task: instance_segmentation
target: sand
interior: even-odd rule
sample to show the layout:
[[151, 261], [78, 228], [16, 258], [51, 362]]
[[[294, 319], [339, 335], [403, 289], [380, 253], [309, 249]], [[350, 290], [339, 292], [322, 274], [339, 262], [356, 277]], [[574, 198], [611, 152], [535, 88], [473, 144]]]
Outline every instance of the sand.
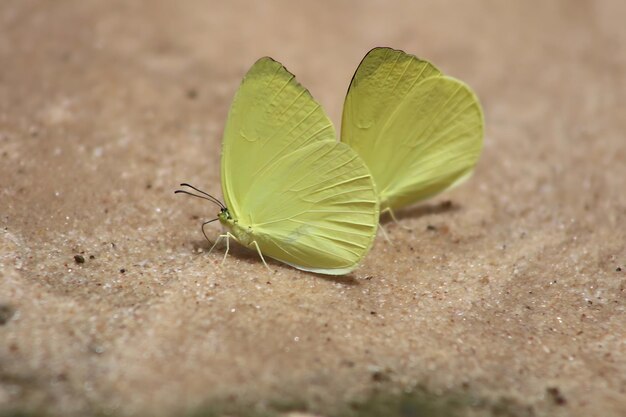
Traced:
[[[171, 416], [221, 406], [257, 412], [292, 411], [337, 415], [375, 395], [458, 398], [458, 415], [555, 416], [626, 416], [626, 31], [623, 24], [626, 6], [620, 1], [417, 2], [271, 2], [41, 1], [2, 1], [0, 14], [0, 414], [21, 411], [63, 416]], [[486, 146], [474, 176], [462, 186], [401, 213], [399, 223], [384, 221], [393, 245], [380, 236], [360, 268], [349, 276], [332, 278], [301, 272], [272, 261], [269, 273], [255, 254], [237, 247], [221, 267], [222, 250], [209, 254], [199, 225], [216, 214], [213, 206], [172, 194], [178, 183], [186, 180], [220, 196], [219, 155], [222, 129], [232, 96], [248, 66], [265, 54], [283, 62], [326, 108], [333, 121], [339, 123], [345, 91], [358, 62], [373, 45], [398, 47], [433, 61], [447, 73], [466, 81], [477, 91], [486, 112]]]

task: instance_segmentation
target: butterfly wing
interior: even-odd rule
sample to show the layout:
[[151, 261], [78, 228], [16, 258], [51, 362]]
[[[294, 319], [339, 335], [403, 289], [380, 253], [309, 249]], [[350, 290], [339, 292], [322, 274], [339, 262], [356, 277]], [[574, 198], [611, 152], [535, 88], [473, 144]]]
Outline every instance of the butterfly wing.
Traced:
[[253, 186], [253, 180], [262, 174], [265, 169], [285, 154], [293, 151], [309, 143], [322, 140], [335, 140], [336, 136], [333, 126], [321, 107], [312, 97], [281, 64], [266, 56], [257, 61], [246, 74], [233, 100], [224, 133], [221, 167], [222, 188], [227, 205], [232, 212], [240, 212], [240, 205], [245, 205], [254, 194], [250, 193]]
[[430, 197], [456, 184], [470, 175], [480, 155], [483, 139], [483, 114], [477, 98], [468, 86], [457, 80], [443, 75], [432, 65], [404, 52], [385, 48], [376, 48], [368, 53], [359, 66], [352, 80], [344, 105], [341, 140], [354, 148], [365, 161], [375, 180], [382, 208], [396, 209]]
[[347, 145], [334, 141], [319, 141], [305, 146], [282, 158], [267, 171], [264, 178], [260, 178], [248, 206], [253, 218], [252, 230], [261, 237], [263, 243], [262, 252], [298, 268], [321, 273], [342, 274], [354, 269], [369, 249], [375, 236], [379, 213], [376, 193], [371, 175], [360, 157]]
[[343, 274], [353, 269], [368, 251], [375, 236], [378, 219], [378, 203], [372, 178], [365, 164], [355, 151], [346, 145], [336, 141], [332, 124], [319, 105], [312, 97], [281, 64], [268, 58], [261, 58], [247, 73], [233, 101], [225, 130], [222, 153], [222, 187], [228, 208], [239, 224], [249, 227], [263, 254], [304, 270], [332, 274]]

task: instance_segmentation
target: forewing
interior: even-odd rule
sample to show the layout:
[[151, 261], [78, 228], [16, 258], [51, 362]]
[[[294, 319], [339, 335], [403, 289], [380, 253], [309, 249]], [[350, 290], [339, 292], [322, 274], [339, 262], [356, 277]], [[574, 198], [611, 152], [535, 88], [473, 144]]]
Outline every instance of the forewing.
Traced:
[[332, 274], [342, 274], [354, 269], [370, 248], [376, 233], [379, 213], [375, 187], [369, 171], [359, 156], [347, 145], [333, 141], [321, 141], [310, 144], [281, 157], [254, 181], [245, 210], [251, 221], [250, 226], [261, 243], [261, 249], [264, 254], [304, 270]]
[[257, 61], [247, 73], [234, 98], [225, 128], [223, 142], [221, 168], [222, 188], [227, 205], [233, 214], [240, 215], [243, 207], [247, 205], [254, 178], [265, 176], [266, 169], [283, 156], [308, 144], [322, 140], [336, 140], [333, 126], [321, 107], [311, 96], [280, 63], [266, 57]]
[[390, 175], [383, 176], [382, 172], [389, 173], [394, 167], [390, 165], [390, 160], [397, 151], [393, 145], [398, 138], [390, 137], [387, 132], [389, 121], [415, 86], [426, 78], [440, 76], [441, 72], [430, 63], [398, 50], [387, 48], [373, 48], [364, 58], [358, 67], [351, 82], [344, 104], [341, 133], [341, 141], [348, 144], [359, 153], [369, 167], [380, 190], [388, 185], [387, 179]]

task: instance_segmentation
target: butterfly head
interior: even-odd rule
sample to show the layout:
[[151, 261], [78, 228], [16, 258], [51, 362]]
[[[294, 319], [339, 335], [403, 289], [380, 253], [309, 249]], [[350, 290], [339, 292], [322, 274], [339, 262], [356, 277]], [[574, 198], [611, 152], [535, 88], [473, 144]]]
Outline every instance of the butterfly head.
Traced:
[[221, 223], [236, 222], [232, 217], [227, 207], [222, 207], [218, 215], [218, 217]]

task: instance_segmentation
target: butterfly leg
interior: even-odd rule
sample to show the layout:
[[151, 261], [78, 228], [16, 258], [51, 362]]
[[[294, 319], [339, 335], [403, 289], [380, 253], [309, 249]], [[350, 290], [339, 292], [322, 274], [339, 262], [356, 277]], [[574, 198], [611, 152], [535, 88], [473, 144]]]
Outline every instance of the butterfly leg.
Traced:
[[[388, 243], [392, 244], [392, 242], [389, 237], [386, 230], [383, 225], [379, 222], [379, 229], [381, 230], [384, 237], [387, 241]], [[380, 213], [380, 217], [381, 216], [386, 212], [388, 211], [390, 212], [392, 211], [388, 208], [384, 208]]]
[[383, 211], [388, 211], [390, 215], [390, 216], [395, 223], [403, 229], [406, 230], [410, 231], [411, 229], [407, 227], [402, 225], [398, 220], [395, 215], [392, 209], [388, 208], [387, 208]]
[[209, 255], [212, 251], [221, 240], [222, 239], [226, 239], [226, 250], [223, 259], [221, 263], [222, 264], [224, 263], [229, 252], [229, 243], [230, 237], [234, 237], [231, 233], [227, 232], [226, 234], [222, 234], [218, 236], [215, 242], [211, 248], [210, 247], [209, 253]]
[[259, 247], [257, 242], [253, 240], [252, 244], [254, 244], [261, 259], [266, 268], [271, 271], [271, 269], [267, 264]]
[[385, 229], [383, 225], [379, 223], [379, 229], [381, 230], [384, 237], [387, 241], [388, 242], [393, 245], [393, 244]]
[[220, 241], [221, 239], [226, 237], [226, 235], [224, 234], [218, 236], [215, 242], [211, 247], [208, 253], [210, 254], [212, 251]]
[[224, 236], [226, 240], [226, 250], [223, 259], [221, 263], [223, 265], [226, 259], [229, 252], [229, 247], [230, 237], [235, 237], [230, 232], [226, 232], [226, 234], [220, 236]]
[[394, 213], [390, 208], [387, 208], [386, 211], [389, 212], [390, 216], [395, 223], [398, 224], [399, 222]]

